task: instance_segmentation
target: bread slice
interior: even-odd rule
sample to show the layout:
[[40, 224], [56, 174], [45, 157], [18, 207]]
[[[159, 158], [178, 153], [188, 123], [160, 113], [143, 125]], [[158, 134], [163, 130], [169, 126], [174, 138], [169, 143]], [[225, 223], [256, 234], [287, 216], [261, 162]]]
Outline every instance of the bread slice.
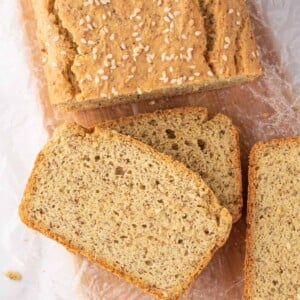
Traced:
[[247, 239], [245, 269], [245, 299], [253, 300], [260, 299], [289, 299], [298, 300], [300, 296], [300, 266], [299, 262], [300, 244], [300, 137], [295, 138], [277, 139], [264, 143], [260, 142], [254, 146], [250, 154], [248, 210], [247, 221]]
[[241, 170], [239, 143], [238, 133], [236, 129], [229, 118], [224, 115], [220, 114], [208, 121], [207, 118], [207, 109], [199, 107], [187, 107], [158, 111], [153, 113], [143, 114], [104, 123], [100, 126], [111, 128], [123, 134], [128, 135], [140, 140], [145, 143], [183, 163], [203, 178], [216, 195], [222, 206], [226, 207], [232, 215], [233, 221], [237, 221], [241, 217], [242, 203], [242, 193]]
[[162, 299], [177, 299], [209, 261], [215, 252], [226, 240], [229, 234], [232, 220], [228, 211], [220, 206], [216, 198], [204, 181], [182, 164], [154, 150], [145, 144], [110, 130], [96, 128], [92, 131], [88, 131], [74, 124], [65, 124], [56, 131], [53, 137], [39, 154], [26, 188], [19, 212], [22, 221], [30, 227], [61, 243], [71, 251], [85, 257]]

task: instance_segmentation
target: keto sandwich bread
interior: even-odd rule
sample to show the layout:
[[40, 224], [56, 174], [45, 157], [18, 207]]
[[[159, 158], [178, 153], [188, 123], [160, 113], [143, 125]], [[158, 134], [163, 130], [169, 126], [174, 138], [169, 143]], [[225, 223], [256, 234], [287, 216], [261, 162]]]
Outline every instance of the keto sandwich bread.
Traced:
[[38, 156], [24, 194], [19, 211], [22, 221], [30, 227], [61, 243], [72, 252], [85, 256], [90, 260], [162, 299], [177, 299], [210, 260], [216, 250], [224, 244], [230, 232], [232, 220], [228, 210], [219, 205], [215, 196], [202, 179], [182, 164], [171, 159], [139, 141], [110, 130], [97, 128], [88, 131], [74, 124], [67, 123], [60, 127]]
[[219, 114], [208, 121], [207, 109], [199, 107], [185, 107], [158, 111], [153, 113], [143, 114], [104, 123], [100, 126], [115, 130], [125, 135], [129, 135], [151, 146], [157, 150], [170, 156], [174, 159], [183, 163], [189, 168], [203, 178], [216, 195], [221, 205], [227, 208], [233, 217], [233, 221], [237, 221], [240, 217], [243, 203], [242, 195], [241, 168], [238, 133], [231, 120], [224, 115]]
[[300, 296], [300, 265], [299, 261], [300, 245], [300, 137], [293, 138], [279, 139], [264, 143], [260, 142], [254, 146], [250, 154], [248, 211], [247, 220], [247, 240], [245, 268], [245, 299], [250, 300], [270, 299], [279, 300], [287, 299], [298, 300]]
[[65, 110], [76, 110], [107, 106], [128, 102], [194, 92], [202, 89], [217, 88], [254, 79], [261, 73], [260, 60], [251, 28], [245, 0], [182, 0], [178, 1], [164, 0], [152, 1], [132, 0], [32, 0], [37, 26], [37, 36], [40, 43], [41, 52], [51, 103]]

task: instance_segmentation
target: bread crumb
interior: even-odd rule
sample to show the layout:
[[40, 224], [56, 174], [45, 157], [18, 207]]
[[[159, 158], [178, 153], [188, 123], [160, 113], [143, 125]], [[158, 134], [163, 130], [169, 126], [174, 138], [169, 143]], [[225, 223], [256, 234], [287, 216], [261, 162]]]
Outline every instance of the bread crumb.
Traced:
[[19, 281], [20, 281], [22, 277], [20, 273], [16, 271], [8, 270], [4, 272], [4, 275], [10, 279], [12, 280]]

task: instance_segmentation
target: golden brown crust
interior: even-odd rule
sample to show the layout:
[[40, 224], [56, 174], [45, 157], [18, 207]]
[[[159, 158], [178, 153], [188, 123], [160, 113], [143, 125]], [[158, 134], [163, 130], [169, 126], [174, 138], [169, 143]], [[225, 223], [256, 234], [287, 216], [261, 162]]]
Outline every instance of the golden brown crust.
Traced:
[[248, 181], [248, 187], [247, 210], [247, 216], [246, 221], [247, 225], [246, 234], [246, 250], [245, 261], [244, 268], [245, 266], [244, 275], [244, 296], [245, 300], [251, 300], [251, 287], [252, 283], [251, 270], [252, 263], [253, 263], [251, 255], [252, 238], [251, 226], [253, 218], [253, 209], [256, 201], [255, 196], [255, 184], [254, 186], [256, 175], [257, 159], [260, 150], [269, 145], [273, 145], [278, 146], [282, 145], [286, 143], [295, 142], [300, 144], [300, 135], [295, 137], [279, 138], [264, 142], [262, 141], [256, 143], [252, 148], [250, 152], [249, 158]]
[[[231, 1], [197, 1], [183, 0], [179, 2], [164, 0], [161, 5], [156, 5], [155, 1], [118, 1], [112, 0], [106, 4], [93, 4], [83, 5], [84, 1], [56, 0], [32, 0], [38, 29], [38, 38], [41, 46], [43, 61], [51, 102], [63, 110], [75, 110], [109, 106], [116, 104], [164, 97], [195, 92], [200, 89], [217, 88], [255, 79], [261, 72], [260, 60], [251, 28], [245, 0]], [[149, 12], [154, 16], [149, 19]], [[155, 25], [155, 34], [152, 33]], [[107, 56], [108, 62], [104, 63]]]
[[[232, 219], [227, 209], [220, 206], [218, 201], [213, 193], [200, 177], [198, 176], [182, 164], [180, 162], [174, 161], [169, 157], [155, 150], [151, 147], [146, 145], [139, 141], [127, 136], [122, 135], [116, 132], [102, 128], [96, 127], [95, 131], [103, 131], [115, 136], [128, 142], [132, 143], [142, 151], [150, 153], [157, 156], [161, 159], [181, 170], [182, 172], [187, 173], [193, 178], [207, 188], [210, 195], [211, 205], [215, 207], [216, 210], [219, 210], [220, 220], [225, 227], [223, 236], [219, 236], [219, 238], [216, 242], [216, 247], [212, 250], [210, 255], [206, 257], [200, 263], [190, 280], [183, 284], [180, 291], [166, 297], [158, 290], [144, 283], [140, 280], [127, 273], [121, 271], [112, 266], [108, 263], [104, 261], [95, 259], [92, 253], [83, 252], [83, 250], [77, 248], [66, 241], [63, 237], [53, 233], [41, 224], [37, 224], [32, 220], [28, 219], [26, 215], [26, 206], [30, 201], [30, 193], [34, 186], [36, 175], [36, 170], [39, 164], [47, 154], [47, 147], [39, 153], [34, 164], [33, 170], [26, 186], [24, 194], [19, 209], [19, 215], [22, 221], [28, 226], [55, 240], [65, 246], [70, 251], [76, 254], [85, 256], [91, 261], [115, 274], [120, 277], [134, 284], [140, 288], [158, 297], [159, 299], [170, 300], [176, 299], [187, 289], [194, 279], [207, 264], [211, 259], [216, 250], [225, 243], [230, 233]], [[88, 134], [92, 131], [91, 130], [87, 130], [75, 124], [68, 123], [62, 126], [67, 126], [70, 131], [77, 132], [81, 135]], [[58, 136], [59, 132], [54, 135]]]

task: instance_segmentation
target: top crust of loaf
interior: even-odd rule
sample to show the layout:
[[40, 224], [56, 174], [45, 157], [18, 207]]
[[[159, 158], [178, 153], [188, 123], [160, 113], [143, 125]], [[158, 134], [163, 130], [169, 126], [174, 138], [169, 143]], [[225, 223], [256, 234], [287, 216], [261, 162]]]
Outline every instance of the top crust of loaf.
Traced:
[[[255, 264], [251, 249], [254, 246], [253, 235], [251, 227], [254, 221], [254, 207], [258, 200], [256, 197], [256, 189], [255, 185], [257, 181], [257, 174], [259, 166], [258, 162], [265, 150], [270, 149], [270, 151], [275, 150], [275, 151], [287, 146], [291, 148], [300, 146], [300, 136], [295, 136], [297, 137], [279, 138], [264, 142], [261, 141], [256, 143], [252, 148], [249, 157], [249, 167], [248, 176], [249, 180], [248, 187], [247, 214], [247, 221], [246, 244], [245, 271], [245, 280], [244, 295], [245, 299], [250, 300], [259, 298], [253, 298], [253, 294], [252, 292], [254, 281], [255, 279], [251, 273], [254, 264]], [[293, 297], [288, 299], [294, 299]], [[300, 177], [300, 174], [297, 175]], [[296, 300], [296, 294], [295, 297]]]
[[209, 0], [153, 1], [131, 0], [89, 1], [75, 0], [33, 0], [33, 3], [42, 53], [42, 57], [52, 104], [67, 109], [78, 109], [112, 105], [127, 102], [193, 92], [202, 88], [216, 88], [242, 81], [250, 80], [261, 74], [260, 60], [251, 28], [245, 0], [225, 1]]
[[[87, 130], [74, 124], [67, 123], [56, 130], [53, 137], [39, 154], [37, 158], [31, 175], [27, 184], [19, 210], [19, 214], [21, 219], [25, 224], [62, 244], [69, 250], [77, 254], [83, 255], [95, 263], [111, 271], [117, 275], [133, 283], [139, 287], [151, 293], [161, 299], [177, 299], [180, 295], [191, 283], [194, 279], [210, 260], [214, 252], [225, 243], [230, 231], [232, 219], [230, 215], [226, 209], [221, 207], [218, 202], [213, 193], [199, 177], [188, 169], [181, 163], [174, 161], [170, 158], [156, 151], [150, 147], [138, 141], [126, 136], [121, 135], [113, 131], [96, 127], [94, 130]], [[215, 246], [211, 251], [210, 256], [204, 257], [191, 277], [181, 286], [175, 286], [173, 292], [167, 295], [158, 289], [148, 285], [141, 280], [113, 266], [109, 263], [103, 260], [96, 259], [92, 252], [87, 250], [77, 248], [69, 242], [62, 235], [56, 234], [41, 221], [35, 221], [30, 215], [30, 211], [33, 194], [36, 188], [36, 182], [38, 175], [39, 167], [45, 158], [51, 154], [52, 149], [56, 142], [62, 143], [70, 137], [85, 137], [88, 135], [98, 140], [101, 136], [110, 139], [117, 139], [122, 142], [130, 143], [140, 151], [142, 155], [146, 155], [153, 156], [177, 170], [182, 174], [190, 176], [190, 180], [205, 188], [211, 200], [210, 205], [212, 211], [218, 211], [220, 223], [218, 238], [215, 242]]]

